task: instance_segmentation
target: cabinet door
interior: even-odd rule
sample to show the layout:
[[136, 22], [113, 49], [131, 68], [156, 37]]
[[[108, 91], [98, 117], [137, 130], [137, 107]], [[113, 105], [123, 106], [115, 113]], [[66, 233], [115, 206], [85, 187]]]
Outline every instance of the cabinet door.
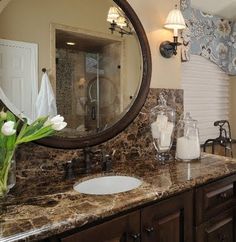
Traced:
[[145, 242], [192, 242], [192, 223], [192, 199], [192, 192], [188, 192], [168, 199], [156, 204], [143, 209], [141, 214], [142, 228], [142, 241]]
[[217, 216], [217, 217], [213, 218], [204, 224], [202, 225], [197, 227], [196, 232], [196, 242], [234, 242], [236, 227], [235, 229], [234, 216], [233, 209], [224, 212]]
[[94, 241], [99, 242], [140, 242], [140, 210], [121, 217], [112, 220], [80, 232], [70, 235], [60, 240], [63, 242], [90, 242]]

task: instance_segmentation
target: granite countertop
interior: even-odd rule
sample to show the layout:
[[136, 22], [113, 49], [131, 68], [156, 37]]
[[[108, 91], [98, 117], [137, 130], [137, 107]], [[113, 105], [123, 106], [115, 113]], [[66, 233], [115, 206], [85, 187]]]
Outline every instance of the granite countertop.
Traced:
[[[65, 180], [62, 175], [54, 171], [41, 170], [42, 179], [32, 179], [28, 180], [23, 177], [17, 177], [17, 184], [10, 192], [6, 198], [0, 201], [0, 241], [25, 241], [40, 240], [95, 221], [153, 201], [159, 200], [213, 180], [232, 174], [236, 173], [236, 160], [229, 158], [207, 154], [203, 154], [201, 160], [190, 163], [174, 162], [160, 167], [155, 160], [138, 160], [114, 164], [113, 170], [113, 174], [133, 175], [143, 180], [143, 184], [138, 188], [132, 191], [113, 195], [96, 196], [92, 195], [83, 195], [73, 190], [73, 184], [80, 179], [87, 179], [81, 177], [70, 180]], [[99, 174], [94, 174], [91, 176], [96, 176]]]

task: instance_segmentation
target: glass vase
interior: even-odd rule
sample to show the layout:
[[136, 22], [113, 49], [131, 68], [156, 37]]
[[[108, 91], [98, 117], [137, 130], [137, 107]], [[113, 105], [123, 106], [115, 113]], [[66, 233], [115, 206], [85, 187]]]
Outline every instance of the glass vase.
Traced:
[[[5, 158], [1, 160], [3, 161], [0, 167], [0, 198], [3, 198], [8, 193], [10, 189], [14, 187], [16, 183], [16, 168], [15, 155], [15, 151], [3, 151], [0, 148], [0, 151], [2, 151], [2, 155]], [[4, 155], [5, 153], [5, 157]]]
[[15, 155], [14, 155], [12, 160], [11, 161], [11, 165], [8, 173], [7, 186], [8, 190], [7, 188], [8, 191], [15, 186], [16, 182], [16, 166]]

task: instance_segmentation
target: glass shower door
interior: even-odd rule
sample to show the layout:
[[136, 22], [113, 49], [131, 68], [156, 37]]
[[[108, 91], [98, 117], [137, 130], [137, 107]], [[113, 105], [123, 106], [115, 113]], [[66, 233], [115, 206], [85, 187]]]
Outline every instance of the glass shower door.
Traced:
[[88, 95], [87, 116], [87, 124], [88, 130], [94, 130], [99, 131], [100, 129], [100, 76], [103, 72], [103, 70], [100, 70], [99, 63], [99, 59], [100, 57], [98, 53], [86, 53], [86, 77], [88, 81]]

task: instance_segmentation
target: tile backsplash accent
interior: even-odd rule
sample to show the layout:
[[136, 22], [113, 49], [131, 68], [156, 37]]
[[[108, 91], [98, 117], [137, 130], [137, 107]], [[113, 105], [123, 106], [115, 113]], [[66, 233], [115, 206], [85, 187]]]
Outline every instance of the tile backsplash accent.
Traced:
[[[123, 162], [130, 159], [151, 158], [155, 156], [155, 151], [153, 146], [149, 122], [149, 113], [150, 109], [157, 105], [158, 96], [162, 90], [167, 100], [167, 104], [175, 108], [177, 113], [177, 120], [183, 112], [183, 90], [175, 89], [157, 89], [151, 88], [145, 104], [139, 114], [131, 124], [123, 131], [111, 140], [97, 146], [93, 147], [94, 150], [99, 149], [108, 151], [112, 153], [115, 150], [114, 160]], [[73, 150], [54, 149], [41, 146], [32, 143], [19, 146], [17, 154], [17, 173], [19, 177], [38, 176], [42, 176], [44, 171], [57, 171], [57, 174], [63, 173], [66, 162], [74, 158], [77, 158], [83, 160], [83, 153], [81, 149]]]

